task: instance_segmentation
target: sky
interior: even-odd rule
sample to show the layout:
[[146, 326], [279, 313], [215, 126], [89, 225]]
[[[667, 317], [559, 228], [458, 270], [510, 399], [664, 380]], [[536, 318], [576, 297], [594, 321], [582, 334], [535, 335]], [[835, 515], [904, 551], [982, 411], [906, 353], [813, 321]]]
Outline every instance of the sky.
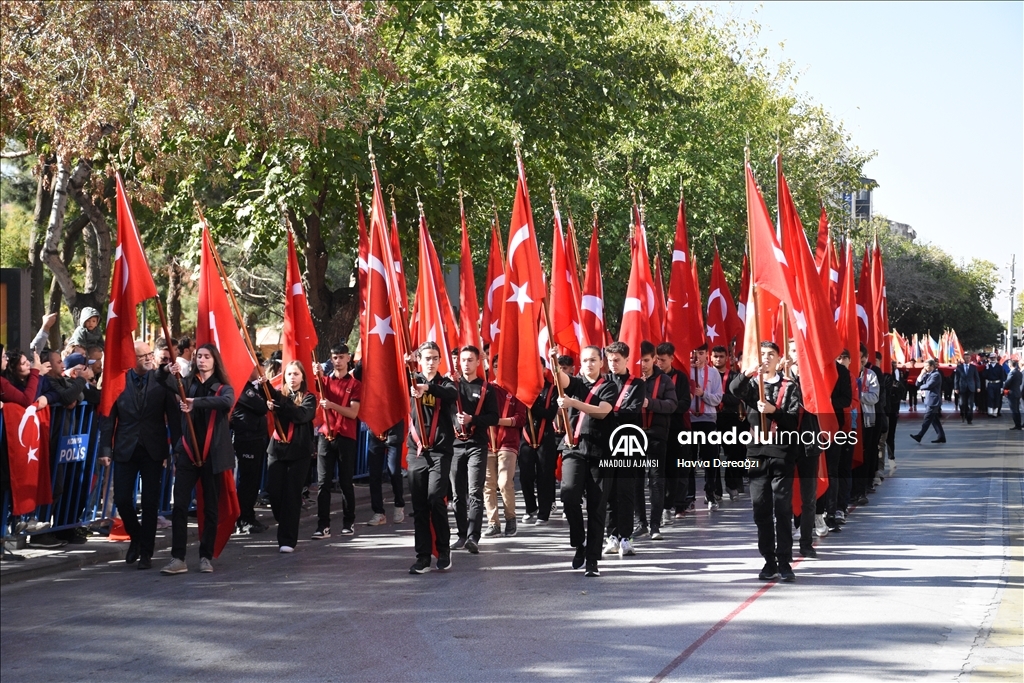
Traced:
[[875, 212], [915, 228], [919, 242], [931, 243], [966, 261], [975, 258], [989, 260], [998, 267], [1002, 281], [992, 308], [1005, 320], [1008, 314], [1010, 254], [1016, 254], [1016, 291], [1021, 292], [1024, 235], [1024, 3], [766, 2], [762, 3], [685, 3], [711, 6], [721, 17], [761, 24], [755, 45], [769, 49], [773, 60], [791, 60], [798, 77], [796, 90], [809, 96], [842, 121], [857, 147], [877, 154], [865, 167], [865, 175], [879, 183], [873, 197]]

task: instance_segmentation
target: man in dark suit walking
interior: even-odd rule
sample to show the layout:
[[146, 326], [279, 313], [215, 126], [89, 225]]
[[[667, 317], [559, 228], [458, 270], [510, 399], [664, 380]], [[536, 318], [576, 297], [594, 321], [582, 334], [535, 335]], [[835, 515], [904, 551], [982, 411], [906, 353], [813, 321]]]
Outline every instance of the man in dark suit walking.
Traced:
[[[151, 569], [164, 464], [169, 454], [169, 444], [180, 438], [180, 418], [175, 396], [164, 384], [167, 372], [165, 368], [156, 369], [153, 353], [148, 344], [139, 341], [135, 344], [136, 366], [126, 374], [125, 388], [115, 401], [101, 432], [101, 464], [108, 465], [114, 460], [114, 492], [115, 504], [131, 540], [125, 559], [129, 565], [139, 560], [138, 569]], [[135, 506], [135, 483], [140, 474], [142, 482], [142, 520], [140, 524]]]

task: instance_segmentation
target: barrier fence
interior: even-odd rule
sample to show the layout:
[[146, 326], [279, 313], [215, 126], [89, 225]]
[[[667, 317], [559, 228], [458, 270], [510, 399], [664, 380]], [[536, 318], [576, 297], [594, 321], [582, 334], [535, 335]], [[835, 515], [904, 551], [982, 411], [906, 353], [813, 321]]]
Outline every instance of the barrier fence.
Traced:
[[[73, 408], [51, 407], [50, 458], [52, 502], [16, 519], [11, 518], [12, 501], [9, 489], [4, 491], [0, 519], [0, 536], [31, 535], [28, 530], [19, 528], [19, 520], [36, 520], [50, 524], [45, 532], [53, 532], [98, 524], [115, 518], [113, 465], [107, 466], [98, 463], [99, 440], [102, 417], [96, 415], [92, 405], [82, 401]], [[359, 422], [358, 444], [354, 479], [368, 478], [368, 459], [369, 431]], [[170, 517], [174, 477], [173, 464], [169, 461], [161, 483], [160, 515]], [[0, 435], [5, 434], [4, 417], [0, 410]], [[266, 467], [265, 460], [261, 491], [265, 490]], [[137, 480], [135, 496], [137, 506], [139, 493]]]

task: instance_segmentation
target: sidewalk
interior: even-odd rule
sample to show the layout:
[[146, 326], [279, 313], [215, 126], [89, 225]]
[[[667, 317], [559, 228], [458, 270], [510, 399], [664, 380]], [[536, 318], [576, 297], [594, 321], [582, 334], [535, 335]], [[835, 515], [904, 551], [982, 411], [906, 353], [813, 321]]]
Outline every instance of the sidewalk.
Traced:
[[[26, 547], [14, 552], [26, 559], [5, 561], [0, 564], [0, 585], [31, 580], [71, 570], [78, 570], [97, 565], [123, 561], [129, 546], [129, 541], [110, 541], [104, 536], [90, 536], [85, 544], [70, 544], [51, 550]], [[364, 481], [357, 481], [355, 485], [356, 491], [356, 524], [364, 524], [371, 514], [368, 484]], [[249, 538], [275, 538], [276, 525], [269, 507], [256, 507], [257, 519], [270, 527], [264, 533], [251, 536], [234, 536], [228, 544]], [[171, 527], [156, 530], [155, 553], [171, 548]], [[313, 488], [301, 514], [301, 519], [316, 516], [316, 492]], [[198, 527], [195, 517], [189, 517], [189, 548], [198, 544]], [[332, 496], [332, 513], [340, 513], [342, 497], [336, 490]]]

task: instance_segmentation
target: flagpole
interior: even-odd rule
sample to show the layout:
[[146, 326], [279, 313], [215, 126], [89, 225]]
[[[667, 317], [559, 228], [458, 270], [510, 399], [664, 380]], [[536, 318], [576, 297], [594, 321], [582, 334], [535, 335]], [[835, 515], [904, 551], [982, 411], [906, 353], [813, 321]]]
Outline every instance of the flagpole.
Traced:
[[[562, 420], [566, 435], [566, 441], [570, 448], [575, 448], [575, 444], [568, 413], [568, 409], [560, 407], [558, 413]], [[546, 291], [544, 291], [544, 300], [541, 307], [545, 316], [545, 322], [550, 335], [553, 328], [549, 307], [550, 302]], [[565, 395], [564, 390], [558, 380], [558, 375], [561, 371], [560, 366], [556, 359], [552, 373], [554, 379], [554, 383], [557, 388], [559, 398], [564, 399]], [[554, 215], [558, 216], [558, 208], [555, 188], [552, 186], [550, 190], [551, 199]], [[517, 158], [519, 157], [519, 148], [517, 144], [516, 148]], [[521, 159], [519, 161], [521, 165]]]
[[[238, 303], [234, 294], [225, 269], [211, 237], [210, 244], [211, 255], [227, 292], [240, 328], [243, 333], [243, 338], [252, 357], [255, 362], [256, 367], [266, 399], [272, 401], [272, 396], [266, 383], [267, 379], [262, 366], [258, 361], [257, 354], [247, 328]], [[287, 435], [282, 426], [275, 411], [272, 410], [275, 430], [281, 443], [288, 443]], [[194, 202], [197, 211], [204, 227], [209, 228], [198, 202]]]
[[[191, 443], [193, 452], [195, 456], [189, 459], [198, 467], [203, 467], [202, 453], [198, 447], [198, 443], [191, 414], [186, 412], [184, 414], [186, 419], [187, 429]], [[158, 296], [154, 299], [165, 339], [170, 347], [170, 339], [169, 328], [164, 310]], [[180, 399], [185, 404], [187, 397], [180, 376], [174, 375]], [[175, 363], [174, 358], [170, 362]]]
[[[761, 336], [758, 314], [758, 288], [755, 283], [754, 272], [754, 266], [756, 262], [749, 226], [749, 204], [750, 198], [748, 189], [748, 250], [750, 254], [750, 266], [751, 292], [753, 309], [752, 313], [755, 332], [759, 347]], [[758, 356], [757, 363], [759, 380], [758, 384], [759, 392], [759, 401], [763, 404], [765, 400], [764, 377], [761, 371], [761, 362]], [[767, 432], [767, 424], [766, 417], [763, 411], [759, 411], [762, 434]], [[745, 147], [745, 173], [753, 173], [749, 170], [750, 158], [749, 147]]]
[[[324, 425], [326, 432], [324, 436], [329, 441], [334, 441], [334, 436], [331, 430], [328, 418], [327, 410], [324, 406], [320, 406], [323, 413]], [[318, 373], [314, 369], [312, 372], [319, 393], [321, 398], [325, 397], [323, 384]], [[311, 350], [311, 356], [312, 366], [311, 370], [319, 364], [316, 359], [315, 350]]]

